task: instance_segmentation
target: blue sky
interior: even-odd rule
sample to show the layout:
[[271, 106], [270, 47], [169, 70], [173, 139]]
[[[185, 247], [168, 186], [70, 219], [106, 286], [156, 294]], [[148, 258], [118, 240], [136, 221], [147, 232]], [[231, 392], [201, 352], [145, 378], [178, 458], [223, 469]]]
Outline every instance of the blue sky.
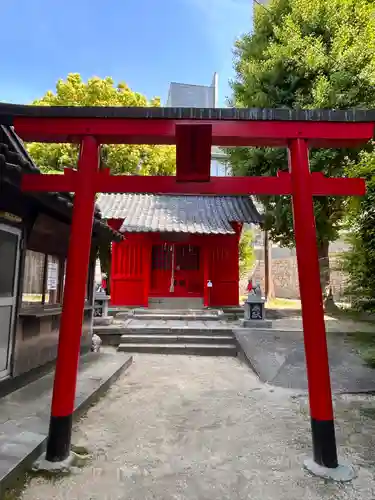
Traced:
[[219, 104], [224, 105], [226, 96], [230, 94], [228, 81], [232, 76], [232, 50], [234, 40], [242, 34], [251, 30], [252, 16], [252, 0], [36, 0], [5, 1], [1, 7], [1, 26], [0, 101], [26, 103], [41, 96], [49, 89], [54, 90], [56, 81], [71, 72], [78, 72], [86, 79], [91, 76], [111, 76], [117, 81], [125, 81], [131, 88], [144, 94], [148, 97], [160, 96], [165, 103], [170, 81], [199, 84], [210, 84], [215, 71], [219, 72]]

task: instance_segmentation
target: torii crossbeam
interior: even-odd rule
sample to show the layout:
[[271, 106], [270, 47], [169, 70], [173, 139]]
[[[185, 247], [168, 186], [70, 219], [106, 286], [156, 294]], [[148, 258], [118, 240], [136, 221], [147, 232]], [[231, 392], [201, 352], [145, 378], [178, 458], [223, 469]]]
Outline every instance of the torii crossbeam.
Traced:
[[[62, 461], [69, 455], [78, 361], [95, 198], [97, 192], [138, 192], [142, 193], [248, 195], [253, 194], [292, 195], [294, 225], [302, 310], [305, 350], [309, 393], [314, 463], [333, 470], [338, 467], [328, 359], [313, 205], [313, 196], [360, 196], [366, 193], [363, 179], [327, 178], [318, 173], [309, 173], [309, 147], [349, 147], [362, 145], [374, 137], [375, 113], [359, 111], [315, 111], [164, 108], [91, 108], [35, 107], [4, 105], [0, 109], [0, 122], [14, 125], [16, 131], [25, 141], [54, 142], [72, 142], [80, 144], [80, 155], [77, 171], [66, 169], [63, 175], [24, 175], [22, 186], [25, 191], [75, 192], [72, 226], [69, 250], [53, 397], [51, 418], [46, 457], [49, 461]], [[107, 170], [99, 170], [100, 144], [127, 143], [177, 144], [177, 177], [112, 176]], [[225, 146], [264, 146], [289, 148], [289, 172], [282, 172], [276, 177], [258, 177], [210, 178], [210, 153], [212, 145]]]

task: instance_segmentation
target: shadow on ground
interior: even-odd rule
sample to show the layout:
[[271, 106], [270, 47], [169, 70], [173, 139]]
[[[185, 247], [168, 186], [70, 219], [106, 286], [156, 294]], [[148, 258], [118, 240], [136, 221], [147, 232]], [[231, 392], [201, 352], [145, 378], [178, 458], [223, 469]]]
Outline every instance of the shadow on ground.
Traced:
[[[269, 309], [267, 313], [267, 319], [273, 319], [273, 329], [235, 329], [234, 332], [244, 358], [263, 382], [267, 382], [276, 386], [301, 390], [308, 390], [301, 316], [301, 311], [292, 309]], [[375, 371], [365, 361], [355, 340], [354, 332], [364, 330], [371, 334], [375, 329], [375, 325], [353, 321], [344, 317], [336, 318], [327, 315], [326, 320], [327, 336], [332, 388], [335, 393], [350, 393], [375, 392]]]

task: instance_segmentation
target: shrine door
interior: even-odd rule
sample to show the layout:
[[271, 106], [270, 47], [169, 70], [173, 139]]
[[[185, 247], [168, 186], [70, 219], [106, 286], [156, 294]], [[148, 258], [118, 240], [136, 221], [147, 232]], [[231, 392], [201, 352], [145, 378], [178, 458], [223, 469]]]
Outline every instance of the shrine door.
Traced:
[[149, 269], [150, 255], [150, 249], [141, 238], [132, 237], [120, 243], [114, 243], [112, 247], [111, 297], [111, 304], [115, 306], [148, 306], [148, 285], [147, 287]]
[[165, 243], [163, 244], [153, 245], [151, 259], [151, 277], [150, 296], [166, 297], [170, 296], [179, 297], [198, 297], [203, 296], [203, 276], [200, 247], [195, 245], [182, 244], [176, 243]]
[[238, 251], [238, 241], [236, 237], [232, 236], [225, 236], [221, 237], [217, 236], [210, 249], [209, 268], [209, 274], [208, 278], [212, 281], [213, 285], [210, 291], [210, 305], [215, 307], [224, 306], [237, 306], [239, 303], [239, 274]]

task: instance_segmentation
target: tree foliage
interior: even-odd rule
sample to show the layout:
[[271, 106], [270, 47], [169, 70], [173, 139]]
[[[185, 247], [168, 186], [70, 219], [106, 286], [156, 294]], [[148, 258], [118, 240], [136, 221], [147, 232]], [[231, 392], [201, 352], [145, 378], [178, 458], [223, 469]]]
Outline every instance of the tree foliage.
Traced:
[[[111, 78], [102, 79], [94, 77], [84, 82], [79, 74], [69, 74], [65, 80], [58, 80], [55, 92], [49, 91], [39, 100], [34, 101], [33, 105], [49, 106], [160, 106], [160, 99], [156, 98], [149, 101], [141, 94], [133, 91], [124, 83], [115, 84]], [[105, 145], [101, 147], [102, 165], [111, 169], [112, 173], [118, 174], [123, 173], [147, 175], [172, 175], [175, 170], [175, 148], [168, 146], [142, 145]], [[76, 167], [78, 155], [78, 147], [70, 144], [51, 144], [33, 143], [28, 146], [29, 151], [35, 161], [42, 171], [61, 170], [65, 167]]]
[[359, 309], [375, 310], [375, 282], [374, 278], [375, 272], [375, 154], [365, 152], [361, 154], [359, 163], [350, 167], [350, 175], [360, 177], [366, 179], [367, 192], [365, 197], [353, 201], [349, 208], [347, 224], [349, 229], [348, 241], [351, 245], [351, 250], [343, 254], [342, 259], [343, 268], [348, 275], [348, 284], [346, 289], [346, 293], [350, 298], [353, 307]]
[[[368, 0], [271, 0], [266, 10], [259, 6], [256, 10], [254, 32], [241, 38], [235, 45], [235, 63], [236, 77], [232, 83], [233, 97], [231, 104], [237, 107], [261, 107], [268, 108], [285, 107], [294, 109], [367, 107], [375, 105], [375, 2]], [[287, 170], [287, 152], [283, 149], [259, 148], [238, 148], [228, 150], [234, 175], [275, 175], [278, 170]], [[319, 250], [322, 262], [325, 266], [323, 285], [329, 280], [328, 259], [329, 242], [336, 239], [346, 210], [347, 200], [341, 198], [325, 197], [314, 200]], [[266, 209], [266, 226], [272, 239], [287, 247], [294, 244], [291, 204], [290, 198], [272, 196], [260, 198]], [[359, 150], [336, 149], [326, 150], [322, 149], [310, 151], [311, 170], [324, 172], [327, 176], [338, 177], [345, 175], [345, 169], [357, 161]]]
[[244, 276], [248, 274], [252, 267], [255, 261], [255, 254], [253, 246], [254, 235], [251, 229], [244, 228], [242, 231], [239, 244], [239, 260], [240, 276]]

